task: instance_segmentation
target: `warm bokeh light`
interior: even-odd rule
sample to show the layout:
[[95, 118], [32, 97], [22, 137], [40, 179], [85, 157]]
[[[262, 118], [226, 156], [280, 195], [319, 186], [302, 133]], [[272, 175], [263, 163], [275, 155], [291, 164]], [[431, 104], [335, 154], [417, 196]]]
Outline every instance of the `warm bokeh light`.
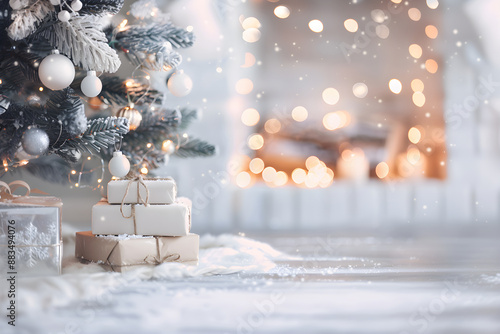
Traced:
[[415, 147], [410, 147], [407, 152], [407, 160], [413, 165], [417, 164], [420, 160], [420, 155], [421, 157], [420, 151]]
[[344, 21], [344, 26], [346, 30], [353, 33], [357, 31], [358, 29], [358, 24], [356, 20], [352, 19], [348, 19]]
[[292, 175], [292, 179], [295, 183], [300, 184], [304, 183], [306, 178], [307, 173], [304, 169], [300, 168], [297, 168], [293, 170]]
[[429, 38], [433, 39], [437, 38], [438, 34], [438, 29], [433, 25], [427, 25], [425, 28], [425, 33]]
[[340, 97], [339, 93], [335, 88], [329, 87], [330, 88], [326, 88], [322, 93], [322, 97], [325, 103], [329, 104], [330, 105], [334, 105], [339, 101]]
[[236, 183], [239, 187], [244, 188], [248, 187], [250, 185], [251, 181], [251, 175], [248, 173], [244, 171], [238, 174], [236, 178]]
[[248, 145], [250, 149], [254, 150], [258, 150], [262, 148], [264, 144], [264, 138], [259, 134], [254, 134], [250, 136], [248, 140]]
[[305, 185], [309, 188], [314, 188], [318, 186], [320, 179], [313, 173], [308, 173], [306, 176], [305, 181]]
[[424, 88], [424, 83], [419, 79], [413, 79], [411, 83], [411, 87], [414, 92], [423, 92]]
[[281, 129], [281, 123], [279, 120], [275, 119], [270, 119], [266, 121], [264, 127], [265, 131], [271, 134], [274, 134], [280, 131]]
[[420, 130], [419, 131], [416, 127], [412, 127], [408, 132], [408, 137], [411, 143], [416, 144], [420, 141], [422, 136]]
[[421, 107], [425, 104], [426, 100], [425, 95], [421, 92], [415, 92], [412, 96], [412, 100], [413, 102], [416, 106]]
[[397, 79], [391, 79], [389, 82], [389, 87], [392, 93], [393, 92], [394, 94], [398, 94], [401, 92], [402, 88], [402, 83]]
[[371, 11], [371, 16], [374, 22], [375, 21], [377, 23], [383, 23], [386, 19], [387, 17], [383, 10], [379, 9], [375, 9]]
[[264, 162], [262, 159], [258, 158], [255, 158], [250, 161], [249, 166], [250, 171], [255, 174], [258, 174], [262, 172], [265, 166]]
[[436, 9], [439, 5], [439, 1], [437, 0], [426, 0], [427, 6], [431, 9]]
[[257, 29], [261, 27], [261, 23], [260, 22], [257, 18], [253, 17], [247, 17], [242, 23], [243, 30], [244, 29], [257, 28]]
[[380, 38], [382, 39], [386, 39], [389, 37], [390, 31], [389, 27], [385, 25], [381, 24], [381, 25], [376, 26], [375, 31], [376, 35]]
[[260, 30], [256, 28], [250, 28], [243, 31], [242, 36], [243, 40], [249, 43], [254, 43], [260, 40], [261, 34]]
[[391, 0], [393, 3], [398, 4], [402, 2], [402, 0]]
[[275, 186], [284, 186], [288, 181], [288, 176], [285, 172], [281, 171], [280, 171], [276, 173], [276, 176], [273, 182]]
[[319, 158], [315, 156], [311, 156], [307, 158], [305, 162], [306, 167], [308, 170], [312, 170], [315, 167], [321, 163], [319, 162], [321, 162]]
[[[247, 68], [251, 67], [256, 63], [256, 59], [254, 55], [252, 53], [248, 52], [246, 52], [245, 55], [245, 60], [244, 64], [239, 67], [243, 68]], [[219, 72], [222, 72], [222, 68], [221, 71]]]
[[308, 117], [308, 112], [306, 108], [302, 106], [296, 106], [292, 111], [292, 117], [295, 121], [300, 122], [301, 122], [305, 121]]
[[382, 179], [388, 176], [389, 172], [389, 167], [387, 163], [385, 162], [379, 162], [381, 163], [377, 164], [375, 171], [378, 178]]
[[285, 19], [289, 17], [290, 13], [290, 10], [285, 6], [277, 6], [274, 10], [274, 12], [275, 16], [281, 19]]
[[345, 111], [338, 111], [336, 112], [331, 112], [326, 114], [323, 118], [323, 126], [328, 130], [332, 131], [346, 126], [350, 124], [350, 114]]
[[419, 9], [415, 8], [410, 8], [408, 11], [408, 15], [411, 20], [415, 21], [419, 21], [421, 18], [421, 13]]
[[247, 126], [254, 126], [258, 123], [260, 119], [260, 115], [258, 111], [256, 109], [252, 108], [248, 108], [242, 113], [241, 118], [242, 123]]
[[432, 74], [436, 73], [438, 69], [438, 65], [436, 61], [432, 59], [428, 59], [425, 63], [425, 66], [428, 72]]
[[314, 19], [316, 20], [311, 20], [308, 25], [311, 31], [318, 33], [322, 32], [323, 30], [323, 24], [320, 20]]
[[421, 57], [423, 52], [421, 46], [417, 44], [411, 44], [409, 47], [409, 52], [412, 57], [418, 59]]
[[262, 178], [267, 182], [273, 182], [275, 179], [277, 175], [275, 168], [271, 167], [267, 167], [263, 170], [262, 174]]
[[365, 98], [368, 92], [368, 88], [366, 84], [362, 83], [357, 83], [355, 84], [354, 84], [352, 89], [354, 96], [358, 97], [359, 98]]
[[253, 88], [253, 81], [247, 78], [243, 78], [239, 80], [238, 80], [235, 87], [237, 93], [244, 95], [246, 95], [252, 92]]

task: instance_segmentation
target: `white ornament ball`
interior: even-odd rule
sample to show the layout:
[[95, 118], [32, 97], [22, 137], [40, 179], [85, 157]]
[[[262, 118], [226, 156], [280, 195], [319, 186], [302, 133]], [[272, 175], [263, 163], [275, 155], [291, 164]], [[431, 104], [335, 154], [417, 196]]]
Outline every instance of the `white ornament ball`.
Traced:
[[55, 6], [60, 5], [60, 0], [50, 0], [50, 3]]
[[169, 90], [174, 96], [181, 97], [188, 95], [191, 91], [193, 87], [193, 83], [190, 77], [182, 71], [179, 71], [175, 73], [168, 79], [167, 86]]
[[36, 128], [28, 128], [25, 132], [22, 138], [22, 146], [25, 152], [31, 155], [39, 155], [44, 154], [47, 150], [49, 146], [49, 138], [46, 132], [40, 129]]
[[71, 3], [71, 7], [74, 11], [78, 11], [82, 9], [83, 5], [81, 1], [79, 0], [75, 0]]
[[69, 12], [65, 10], [63, 10], [58, 13], [58, 18], [61, 22], [65, 22], [69, 21], [69, 20], [71, 16]]
[[86, 77], [82, 80], [81, 85], [81, 89], [83, 93], [84, 94], [88, 97], [96, 97], [101, 92], [102, 88], [102, 83], [100, 79], [96, 76], [96, 72], [94, 71], [88, 71]]
[[121, 151], [116, 151], [114, 152], [113, 153], [113, 157], [109, 162], [108, 167], [111, 174], [116, 177], [121, 178], [125, 177], [129, 172], [130, 170], [130, 163], [127, 158], [123, 155]]
[[75, 69], [72, 61], [63, 55], [59, 54], [57, 50], [54, 53], [44, 58], [40, 64], [38, 69], [39, 77], [44, 86], [50, 89], [55, 90], [61, 90], [68, 87], [74, 79], [75, 75]]
[[9, 3], [10, 7], [14, 10], [18, 10], [23, 8], [23, 4], [21, 0], [10, 0]]

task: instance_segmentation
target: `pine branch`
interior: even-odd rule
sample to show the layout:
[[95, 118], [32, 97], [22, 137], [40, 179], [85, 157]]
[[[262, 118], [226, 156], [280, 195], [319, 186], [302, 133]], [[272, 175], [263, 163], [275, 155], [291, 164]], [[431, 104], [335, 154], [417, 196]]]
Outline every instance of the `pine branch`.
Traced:
[[59, 148], [54, 150], [54, 152], [66, 160], [73, 162], [78, 155], [75, 152], [94, 154], [113, 145], [129, 131], [129, 127], [128, 120], [124, 118], [109, 117], [90, 120], [88, 123], [87, 130], [80, 136], [72, 140], [68, 140]]
[[195, 39], [193, 33], [174, 26], [170, 23], [164, 24], [156, 24], [145, 26], [130, 26], [125, 30], [118, 32], [115, 39], [118, 45], [127, 50], [144, 51], [147, 53], [154, 53], [148, 51], [165, 45], [165, 42], [170, 42], [173, 48], [186, 48], [192, 46]]
[[130, 96], [130, 99], [138, 105], [155, 103], [162, 104], [163, 94], [153, 89], [149, 89], [149, 85], [144, 84], [131, 80], [125, 81], [118, 77], [104, 75], [100, 77], [103, 85], [102, 93], [101, 91], [100, 96], [107, 104], [128, 105], [127, 92]]
[[216, 152], [216, 147], [206, 142], [199, 139], [191, 139], [186, 143], [180, 146], [174, 155], [184, 158], [195, 157], [206, 157], [214, 155]]
[[14, 11], [13, 10], [12, 17], [13, 22], [12, 22], [8, 29], [8, 36], [14, 40], [19, 40], [23, 39], [27, 37], [36, 30], [37, 26], [45, 19], [48, 14], [54, 12], [54, 8], [52, 4], [48, 1], [41, 0], [37, 0], [32, 4], [26, 8]]
[[166, 47], [162, 47], [149, 49], [147, 53], [141, 51], [129, 50], [125, 53], [126, 58], [135, 66], [141, 66], [147, 70], [158, 71], [164, 71], [171, 68], [177, 68], [181, 64], [182, 60], [182, 56], [177, 52], [169, 51]]
[[79, 12], [80, 15], [94, 15], [117, 14], [123, 6], [124, 0], [85, 0], [81, 2], [84, 4], [82, 8]]
[[61, 124], [61, 135], [59, 141], [61, 143], [66, 139], [71, 139], [79, 135], [87, 129], [87, 119], [85, 115], [85, 108], [80, 98], [76, 95], [72, 89], [67, 89], [59, 91], [52, 91], [49, 98], [44, 106], [48, 114], [58, 118]]
[[41, 84], [38, 75], [38, 70], [35, 64], [39, 64], [42, 59], [34, 53], [28, 53], [19, 49], [17, 50], [7, 50], [2, 52], [2, 59], [0, 62], [0, 78], [2, 79], [2, 83], [0, 86], [0, 92], [12, 90], [17, 94], [20, 89], [25, 86], [27, 82], [32, 82], [36, 84]]
[[121, 64], [116, 51], [109, 46], [104, 32], [99, 29], [100, 25], [97, 18], [93, 16], [74, 16], [67, 22], [59, 22], [52, 24], [48, 24], [37, 30], [36, 35], [45, 38], [62, 53], [72, 59], [75, 64], [81, 67], [85, 70], [90, 70], [115, 73]]
[[180, 124], [179, 128], [180, 130], [184, 130], [194, 121], [199, 119], [200, 117], [200, 111], [197, 109], [184, 108], [180, 110], [180, 112], [182, 116], [182, 121]]
[[28, 164], [24, 166], [13, 169], [14, 173], [20, 173], [21, 175], [26, 172], [50, 182], [62, 184], [67, 184], [69, 181], [68, 176], [73, 168], [64, 160], [53, 156], [49, 157], [43, 155], [42, 157], [35, 159], [30, 160]]

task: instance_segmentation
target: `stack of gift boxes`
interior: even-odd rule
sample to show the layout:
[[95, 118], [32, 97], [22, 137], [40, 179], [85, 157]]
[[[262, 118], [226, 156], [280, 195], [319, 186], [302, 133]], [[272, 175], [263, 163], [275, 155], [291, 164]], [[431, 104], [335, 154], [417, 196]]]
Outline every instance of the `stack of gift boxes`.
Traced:
[[86, 261], [95, 262], [106, 266], [111, 270], [120, 272], [143, 265], [150, 266], [173, 261], [194, 263], [198, 262], [199, 242], [199, 236], [190, 232], [191, 226], [191, 201], [186, 198], [176, 197], [177, 190], [175, 181], [169, 178], [159, 179], [143, 179], [139, 177], [131, 180], [113, 180], [108, 183], [108, 198], [102, 200], [92, 207], [92, 231], [77, 232], [75, 252], [76, 257]]

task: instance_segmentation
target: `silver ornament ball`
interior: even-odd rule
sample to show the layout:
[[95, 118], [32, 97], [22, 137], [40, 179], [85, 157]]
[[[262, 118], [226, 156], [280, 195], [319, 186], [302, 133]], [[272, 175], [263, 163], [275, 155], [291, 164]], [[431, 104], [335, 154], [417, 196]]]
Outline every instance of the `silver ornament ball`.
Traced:
[[40, 129], [36, 128], [28, 128], [25, 132], [22, 138], [22, 146], [25, 152], [31, 155], [39, 155], [44, 154], [47, 150], [49, 146], [49, 138], [46, 132]]

